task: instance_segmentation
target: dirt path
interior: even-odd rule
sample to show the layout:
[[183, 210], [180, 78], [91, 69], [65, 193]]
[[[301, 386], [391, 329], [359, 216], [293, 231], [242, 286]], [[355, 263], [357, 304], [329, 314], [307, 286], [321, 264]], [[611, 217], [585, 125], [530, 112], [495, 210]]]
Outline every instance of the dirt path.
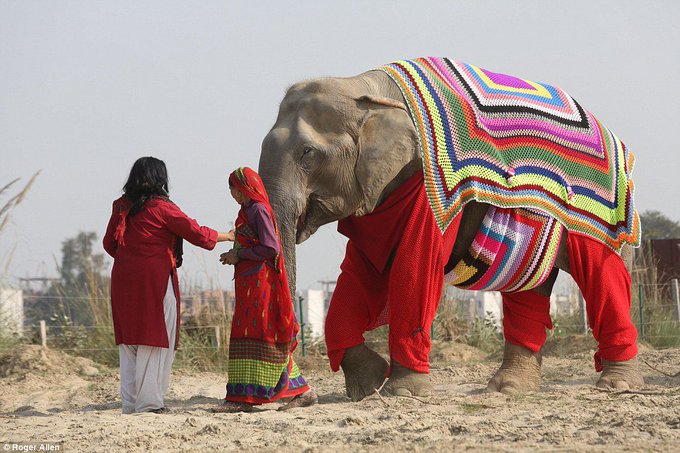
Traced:
[[[167, 415], [144, 414], [121, 416], [115, 370], [101, 370], [96, 376], [87, 360], [68, 358], [52, 352], [46, 354], [30, 350], [12, 366], [4, 364], [6, 377], [0, 378], [0, 449], [5, 442], [61, 442], [67, 450], [194, 451], [204, 448], [247, 451], [450, 451], [454, 448], [462, 450], [547, 451], [680, 451], [680, 377], [667, 377], [643, 364], [647, 386], [641, 393], [610, 393], [596, 390], [593, 385], [596, 375], [591, 368], [591, 352], [574, 353], [558, 358], [548, 356], [544, 362], [544, 380], [541, 392], [514, 397], [483, 392], [486, 382], [498, 363], [468, 356], [466, 361], [440, 361], [458, 354], [433, 354], [436, 395], [426, 402], [408, 398], [387, 398], [383, 401], [376, 396], [358, 403], [351, 403], [344, 396], [342, 376], [324, 371], [310, 371], [306, 373], [321, 395], [319, 405], [284, 413], [273, 410], [277, 405], [248, 414], [211, 414], [205, 410], [218, 402], [226, 382], [223, 375], [174, 371], [168, 404], [175, 410]], [[668, 374], [680, 372], [680, 349], [659, 351], [644, 350], [639, 357]]]

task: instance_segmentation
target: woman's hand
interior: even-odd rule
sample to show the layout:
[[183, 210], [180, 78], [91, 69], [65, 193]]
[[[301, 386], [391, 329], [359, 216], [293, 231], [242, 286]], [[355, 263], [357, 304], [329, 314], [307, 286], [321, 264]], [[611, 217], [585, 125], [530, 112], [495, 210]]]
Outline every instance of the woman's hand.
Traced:
[[228, 232], [218, 232], [217, 242], [231, 241], [231, 242], [235, 241], [235, 229], [233, 229]]
[[239, 261], [239, 259], [236, 251], [232, 249], [228, 252], [222, 253], [220, 256], [220, 262], [224, 265], [228, 264], [233, 265], [237, 264]]

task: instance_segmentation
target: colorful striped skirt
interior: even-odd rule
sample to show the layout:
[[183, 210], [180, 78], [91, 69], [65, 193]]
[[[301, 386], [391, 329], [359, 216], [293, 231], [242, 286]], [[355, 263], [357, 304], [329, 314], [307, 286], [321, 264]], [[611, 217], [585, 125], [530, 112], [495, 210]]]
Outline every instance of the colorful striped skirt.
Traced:
[[295, 337], [298, 330], [292, 304], [289, 297], [282, 297], [282, 287], [279, 273], [264, 263], [259, 269], [255, 268], [239, 276], [237, 268], [236, 287], [236, 303], [232, 325], [229, 349], [228, 379], [226, 400], [256, 404], [261, 404], [299, 395], [307, 391], [309, 387], [293, 358], [292, 353], [297, 343]]

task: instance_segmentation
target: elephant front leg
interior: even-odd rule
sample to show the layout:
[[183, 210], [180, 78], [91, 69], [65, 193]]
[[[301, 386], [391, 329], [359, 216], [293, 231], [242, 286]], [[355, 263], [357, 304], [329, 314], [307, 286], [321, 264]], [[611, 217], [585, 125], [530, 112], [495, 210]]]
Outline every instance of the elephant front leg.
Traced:
[[338, 371], [341, 367], [344, 374], [347, 396], [354, 401], [358, 401], [372, 394], [384, 382], [388, 367], [387, 361], [374, 351], [365, 345], [364, 333], [378, 325], [377, 321], [387, 302], [387, 274], [379, 272], [350, 240], [347, 245], [347, 252], [327, 314], [325, 328], [325, 338], [331, 370]]
[[[412, 326], [408, 324], [398, 323], [395, 317], [391, 319], [390, 330], [390, 340], [391, 370], [389, 378], [384, 388], [385, 394], [397, 396], [412, 396], [429, 397], [433, 392], [433, 387], [431, 383], [429, 371], [429, 354], [431, 347], [431, 343], [429, 335], [430, 328], [417, 328], [411, 334]], [[433, 318], [433, 312], [426, 320], [425, 326], [430, 326]], [[403, 330], [407, 325], [409, 330]], [[402, 335], [398, 335], [401, 330]]]
[[348, 397], [353, 401], [359, 401], [368, 396], [374, 393], [376, 389], [380, 388], [384, 381], [387, 373], [388, 367], [387, 361], [363, 343], [357, 346], [349, 348], [345, 351], [341, 364], [345, 379], [346, 392]]
[[385, 385], [384, 390], [386, 394], [397, 396], [415, 396], [428, 397], [432, 395], [433, 389], [429, 374], [415, 371], [405, 367], [392, 360], [392, 367], [389, 379]]

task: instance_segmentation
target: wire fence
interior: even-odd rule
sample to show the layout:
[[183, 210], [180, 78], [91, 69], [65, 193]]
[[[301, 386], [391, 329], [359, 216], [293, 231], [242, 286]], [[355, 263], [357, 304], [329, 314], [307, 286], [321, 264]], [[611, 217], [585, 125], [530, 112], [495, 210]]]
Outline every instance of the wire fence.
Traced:
[[[114, 344], [114, 329], [112, 325], [87, 326], [50, 326], [41, 323], [25, 325], [20, 333], [15, 331], [11, 334], [17, 341], [8, 343], [11, 347], [0, 347], [0, 352], [15, 350], [16, 344], [30, 344], [41, 345], [48, 348], [66, 352], [79, 351], [118, 351], [118, 346]], [[207, 346], [198, 346], [194, 344], [184, 345], [180, 344], [177, 350], [217, 350], [223, 347], [216, 340], [224, 326], [212, 325], [204, 326], [181, 326], [180, 331], [180, 339], [189, 332], [197, 330], [203, 330], [211, 332], [206, 337], [206, 341], [211, 344]], [[114, 346], [98, 347], [79, 346], [69, 347], [60, 346], [64, 342], [70, 342], [77, 343], [77, 335], [96, 330], [104, 332]], [[86, 343], [87, 338], [83, 337]]]
[[[51, 319], [21, 326], [13, 336], [14, 341], [0, 341], [0, 352], [9, 353], [19, 344], [35, 344], [68, 353], [91, 355], [102, 353], [116, 354], [119, 348], [115, 345], [113, 323], [88, 325], [59, 324], [59, 320]], [[659, 347], [680, 346], [680, 293], [677, 280], [664, 284], [635, 284], [632, 289], [631, 316], [638, 330], [639, 339]], [[231, 317], [229, 313], [217, 322], [198, 323], [196, 318], [181, 326], [178, 354], [186, 356], [189, 361], [192, 354], [199, 354], [214, 361], [227, 360]], [[440, 308], [430, 331], [431, 338], [437, 340], [471, 341], [473, 335], [486, 335], [490, 338], [501, 339], [500, 318], [495, 323], [484, 323], [484, 318], [474, 320], [459, 313], [444, 310]], [[585, 303], [581, 298], [569, 313], [553, 316], [554, 328], [552, 336], [579, 334], [588, 334], [590, 330], [587, 318]], [[43, 300], [58, 301], [64, 303], [88, 303], [108, 307], [109, 298], [97, 296], [45, 296], [28, 294], [24, 296], [25, 301]], [[306, 323], [305, 316], [300, 315], [301, 331], [299, 342], [302, 356], [310, 346], [321, 350], [325, 349], [323, 332], [312, 332]], [[388, 334], [384, 332], [376, 335], [367, 336], [369, 343], [387, 346]], [[8, 336], [5, 327], [0, 323], [0, 338]], [[453, 302], [463, 308], [469, 301], [459, 300]], [[458, 333], [452, 335], [451, 331], [454, 324], [458, 325]], [[189, 295], [182, 299], [192, 299], [194, 295]], [[320, 313], [313, 312], [314, 317], [319, 318]], [[482, 331], [473, 333], [473, 327]], [[228, 303], [233, 308], [233, 300]]]

